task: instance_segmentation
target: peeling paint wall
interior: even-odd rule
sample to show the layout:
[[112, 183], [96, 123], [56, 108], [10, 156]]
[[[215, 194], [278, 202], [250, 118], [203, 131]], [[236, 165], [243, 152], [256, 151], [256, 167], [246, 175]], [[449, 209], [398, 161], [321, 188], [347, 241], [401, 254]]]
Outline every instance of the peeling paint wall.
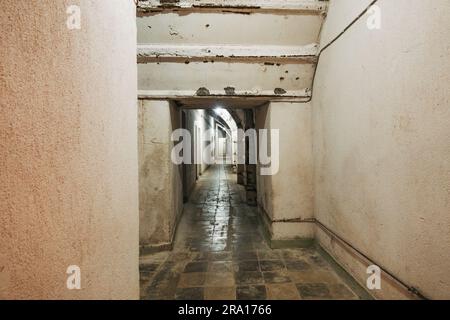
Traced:
[[[195, 136], [195, 128], [199, 128], [202, 135], [205, 136], [208, 130], [214, 129], [214, 121], [212, 117], [207, 114], [205, 110], [185, 110], [186, 118], [186, 129], [191, 133], [192, 143], [192, 150], [191, 155], [194, 156], [194, 151], [197, 146], [197, 142], [194, 140]], [[201, 165], [193, 164], [185, 164], [185, 172], [186, 176], [184, 180], [185, 184], [185, 196], [188, 197], [192, 192], [195, 186], [196, 182], [196, 178], [197, 170], [200, 175], [210, 167], [203, 160]], [[203, 151], [207, 147], [207, 142], [205, 142], [202, 147]], [[213, 136], [210, 136], [211, 143], [213, 143]]]
[[[304, 12], [290, 9], [282, 12], [268, 12], [254, 6], [248, 14], [224, 13], [219, 8], [223, 3], [211, 11], [205, 10], [189, 12], [171, 12], [167, 11], [146, 15], [138, 15], [137, 23], [138, 29], [139, 94], [141, 98], [153, 98], [162, 99], [166, 97], [175, 99], [209, 95], [226, 97], [237, 96], [259, 98], [283, 96], [287, 99], [297, 99], [296, 101], [310, 97], [310, 90], [316, 61], [317, 45], [323, 20], [322, 12], [326, 6], [322, 1], [310, 1], [306, 3], [301, 1], [291, 5], [309, 8]], [[271, 4], [276, 7], [284, 8], [286, 4], [281, 1]], [[176, 3], [169, 7], [175, 7], [182, 4]], [[194, 3], [196, 9], [200, 4]]]
[[306, 45], [317, 42], [323, 18], [319, 15], [272, 15], [255, 13], [251, 15], [212, 13], [193, 13], [186, 15], [168, 13], [148, 17], [138, 18], [137, 22], [139, 31], [138, 38], [138, 43], [159, 43], [187, 45], [191, 44], [256, 45]]
[[181, 111], [174, 103], [167, 101], [145, 101], [139, 100], [139, 183], [140, 189], [139, 193], [140, 213], [140, 244], [143, 250], [150, 247], [167, 246], [171, 244], [177, 223], [183, 209], [182, 174], [182, 167], [171, 162], [171, 152], [174, 144], [171, 140], [171, 135], [174, 130], [181, 127]]
[[[0, 299], [139, 299], [138, 256], [138, 199], [136, 83], [136, 43], [135, 6], [132, 1], [112, 0], [105, 6], [103, 1], [65, 1], [42, 0], [38, 1], [1, 1], [0, 8], [0, 144]], [[72, 4], [80, 5], [81, 12], [81, 30], [68, 30], [66, 8]], [[67, 290], [67, 267], [76, 264], [81, 268], [81, 290]]]
[[[315, 183], [315, 217], [410, 285], [415, 287], [429, 298], [439, 299], [450, 298], [450, 200], [450, 117], [448, 85], [450, 81], [450, 3], [446, 0], [379, 0], [382, 16], [382, 29], [369, 31], [365, 17], [357, 23], [326, 51], [322, 54], [316, 79], [313, 104]], [[364, 7], [363, 3], [355, 5], [355, 1], [334, 0], [331, 4], [322, 37], [324, 45], [344, 28]], [[367, 278], [366, 270], [367, 264], [317, 229], [317, 236], [321, 244], [364, 285]], [[370, 291], [378, 298], [411, 298], [392, 280], [383, 276], [382, 291]]]
[[[291, 95], [306, 96], [305, 88], [311, 87], [312, 76], [315, 66], [311, 64], [288, 64], [282, 65], [258, 63], [254, 64], [216, 62], [212, 63], [197, 63], [183, 64], [175, 63], [139, 64], [139, 88], [143, 93], [155, 91], [162, 95], [173, 96], [218, 95], [230, 96], [226, 93], [225, 88], [234, 87], [236, 94], [280, 95], [287, 93]], [[198, 92], [198, 88], [205, 88], [209, 91]], [[175, 80], [173, 75], [177, 75]]]
[[[261, 176], [258, 167], [258, 203], [263, 215], [267, 215], [272, 221], [299, 219], [303, 220], [312, 218], [313, 212], [313, 173], [312, 150], [311, 105], [307, 103], [272, 102], [267, 105], [256, 109], [256, 129], [278, 129], [280, 134], [279, 143], [279, 172], [272, 176]], [[312, 239], [313, 235], [313, 224], [303, 222], [280, 222], [269, 224], [273, 240]]]
[[[174, 102], [153, 100], [139, 100], [139, 174], [140, 232], [141, 253], [157, 250], [170, 249], [174, 238], [177, 225], [183, 211], [183, 196], [188, 197], [195, 186], [196, 180], [196, 165], [186, 165], [183, 173], [183, 165], [177, 165], [172, 162], [171, 157], [172, 149], [178, 142], [171, 141], [171, 136], [174, 130], [182, 128], [182, 112], [186, 112], [186, 127], [190, 132], [194, 143], [194, 123], [204, 135], [209, 125], [212, 125], [212, 117], [208, 116], [204, 110], [190, 110], [182, 111]], [[197, 167], [200, 174], [207, 169], [207, 165], [203, 163]], [[192, 142], [192, 155], [193, 157], [195, 144]], [[183, 180], [183, 174], [187, 175]]]

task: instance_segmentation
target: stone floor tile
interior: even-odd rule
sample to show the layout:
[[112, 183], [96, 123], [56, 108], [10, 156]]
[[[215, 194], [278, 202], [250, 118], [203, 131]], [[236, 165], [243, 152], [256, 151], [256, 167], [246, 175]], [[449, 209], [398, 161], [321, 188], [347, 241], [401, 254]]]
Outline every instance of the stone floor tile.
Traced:
[[256, 251], [239, 250], [235, 250], [234, 252], [233, 250], [233, 259], [236, 260], [258, 260], [258, 258], [256, 252]]
[[183, 215], [178, 227], [173, 251], [148, 254], [144, 249], [140, 258], [140, 275], [141, 299], [159, 300], [184, 299], [258, 299], [298, 299], [302, 295], [307, 299], [354, 299], [359, 298], [340, 278], [333, 270], [331, 266], [315, 248], [287, 249], [272, 250], [265, 239], [257, 208], [247, 206], [244, 188], [236, 184], [235, 179], [226, 168], [217, 166], [210, 169], [201, 176], [190, 199], [185, 205]]
[[353, 300], [358, 299], [357, 295], [352, 292], [345, 284], [330, 284], [329, 287], [332, 299], [345, 300]]
[[310, 256], [308, 260], [309, 260], [312, 266], [317, 269], [322, 269], [331, 270], [331, 268], [328, 262], [322, 257], [318, 255], [312, 255], [314, 256]]
[[268, 272], [263, 272], [264, 281], [266, 284], [279, 283], [283, 283], [292, 282], [287, 272], [285, 271], [270, 271]]
[[153, 277], [156, 272], [152, 271], [148, 271], [146, 270], [140, 269], [140, 278], [146, 280], [147, 280]]
[[235, 284], [235, 280], [234, 276], [232, 272], [212, 273], [208, 272], [206, 277], [206, 281], [205, 286], [208, 287], [227, 287], [234, 286]]
[[154, 272], [159, 268], [160, 264], [161, 263], [141, 263], [139, 266], [140, 272]]
[[261, 272], [249, 271], [239, 271], [234, 273], [236, 283], [239, 285], [259, 284], [263, 284], [264, 282], [263, 274]]
[[202, 272], [191, 272], [187, 273], [181, 273], [179, 281], [177, 287], [180, 288], [199, 287], [204, 286], [206, 279], [206, 273]]
[[185, 273], [194, 272], [206, 272], [208, 267], [208, 262], [190, 262], [185, 266], [184, 271]]
[[233, 287], [208, 287], [204, 288], [204, 292], [205, 294], [204, 299], [207, 300], [236, 300], [236, 289], [233, 285]]
[[256, 260], [250, 261], [244, 260], [239, 261], [235, 262], [235, 264], [237, 271], [260, 271], [259, 264], [260, 263]]
[[179, 288], [176, 290], [175, 297], [176, 300], [203, 300], [204, 298], [204, 288], [198, 287], [194, 288]]
[[302, 249], [283, 249], [279, 251], [281, 255], [284, 260], [289, 260], [304, 259], [306, 256], [307, 258], [306, 252]]
[[266, 298], [266, 287], [263, 285], [250, 285], [248, 286], [240, 286], [236, 288], [236, 296], [237, 300], [265, 300]]
[[266, 284], [267, 298], [269, 300], [300, 300], [301, 298], [298, 290], [296, 286], [292, 283], [278, 283], [276, 284]]
[[171, 253], [167, 260], [168, 261], [172, 262], [176, 262], [187, 261], [191, 259], [191, 255], [189, 252], [175, 251]]
[[336, 283], [340, 281], [338, 277], [332, 272], [310, 269], [312, 270], [300, 271], [288, 271], [288, 274], [292, 281], [296, 283]]
[[273, 250], [257, 250], [258, 259], [261, 260], [279, 260], [281, 259], [281, 255], [279, 251]]
[[330, 290], [327, 284], [323, 283], [302, 283], [296, 285], [299, 293], [302, 299], [331, 299], [331, 295]]
[[193, 253], [193, 261], [207, 261], [209, 258], [209, 252], [197, 252]]
[[302, 259], [298, 259], [300, 260], [285, 260], [284, 263], [286, 267], [287, 270], [292, 271], [300, 271], [311, 270], [312, 268], [310, 264], [304, 260]]
[[262, 260], [261, 259], [260, 264], [261, 271], [270, 271], [281, 270], [285, 269], [285, 267], [284, 263], [280, 260]]
[[166, 251], [162, 252], [159, 252], [145, 255], [141, 255], [139, 258], [140, 263], [147, 263], [145, 262], [154, 263], [158, 262], [160, 263], [164, 262], [168, 257], [170, 254], [170, 252]]
[[230, 261], [211, 261], [213, 262], [209, 262], [208, 271], [209, 272], [215, 273], [230, 272], [234, 272], [233, 263]]
[[208, 255], [208, 260], [213, 261], [231, 261], [232, 259], [232, 253], [229, 251], [220, 251], [218, 252], [209, 252]]

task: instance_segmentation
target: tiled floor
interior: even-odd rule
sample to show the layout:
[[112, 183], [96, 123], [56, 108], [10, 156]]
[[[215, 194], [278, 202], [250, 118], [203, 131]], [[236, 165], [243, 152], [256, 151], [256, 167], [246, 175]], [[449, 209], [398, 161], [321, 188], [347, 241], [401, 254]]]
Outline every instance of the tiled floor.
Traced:
[[235, 183], [235, 175], [222, 166], [216, 166], [209, 169], [200, 179], [189, 203], [186, 204], [184, 213], [178, 229], [173, 251], [142, 256], [140, 260], [141, 274], [141, 299], [236, 300], [249, 300], [280, 299], [287, 300], [310, 299], [358, 299], [359, 297], [335, 271], [333, 267], [313, 248], [303, 249], [289, 249], [271, 250], [263, 239], [256, 208], [249, 207], [244, 202], [243, 188]]

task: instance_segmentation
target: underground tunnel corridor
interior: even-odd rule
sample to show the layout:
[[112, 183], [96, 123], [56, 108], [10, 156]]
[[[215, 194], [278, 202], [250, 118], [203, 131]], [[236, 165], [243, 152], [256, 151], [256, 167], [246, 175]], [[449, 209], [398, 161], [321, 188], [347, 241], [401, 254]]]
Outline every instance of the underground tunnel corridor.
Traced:
[[252, 300], [277, 299], [288, 300], [311, 299], [368, 299], [367, 293], [339, 268], [314, 247], [290, 249], [270, 249], [265, 239], [263, 229], [258, 218], [257, 209], [246, 204], [244, 187], [237, 184], [235, 175], [231, 166], [220, 164], [210, 167], [200, 178], [189, 201], [185, 204], [184, 212], [177, 230], [173, 251], [169, 251], [140, 255], [140, 276], [141, 300], [169, 300], [173, 299], [192, 300]]
[[[0, 100], [0, 300], [175, 300], [242, 300], [291, 300], [448, 300], [450, 296], [450, 70], [450, 0], [112, 0], [42, 1], [1, 1]], [[168, 303], [149, 302], [146, 306], [161, 307], [169, 317]]]

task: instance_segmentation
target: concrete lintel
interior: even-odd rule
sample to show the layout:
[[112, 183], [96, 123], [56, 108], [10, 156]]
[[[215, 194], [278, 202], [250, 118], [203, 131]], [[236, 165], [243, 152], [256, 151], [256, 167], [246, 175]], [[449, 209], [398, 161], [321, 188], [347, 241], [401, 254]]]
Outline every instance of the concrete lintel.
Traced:
[[242, 13], [246, 14], [257, 13], [301, 14], [318, 15], [326, 11], [327, 7], [327, 3], [323, 1], [311, 0], [222, 0], [138, 0], [138, 16], [152, 15], [161, 13], [176, 12], [183, 14], [194, 12], [210, 12], [237, 13]]
[[230, 45], [182, 45], [160, 44], [142, 44], [138, 45], [137, 54], [139, 63], [145, 63], [158, 61], [161, 62], [179, 62], [183, 63], [195, 61], [203, 62], [208, 61], [229, 61], [249, 63], [274, 63], [278, 62], [291, 63], [316, 63], [318, 51], [318, 44], [314, 43], [303, 46], [252, 46]]
[[309, 100], [311, 96], [311, 92], [309, 89], [305, 89], [296, 91], [287, 91], [277, 94], [276, 89], [273, 91], [261, 91], [257, 92], [245, 91], [236, 91], [231, 95], [227, 94], [223, 91], [214, 91], [202, 92], [191, 90], [178, 91], [164, 90], [138, 90], [138, 98], [142, 100], [150, 100], [171, 99], [175, 100], [195, 98], [200, 98], [208, 99], [212, 98], [223, 99], [223, 98], [230, 99], [250, 99], [266, 101], [274, 100], [281, 101], [286, 101], [301, 102]]

